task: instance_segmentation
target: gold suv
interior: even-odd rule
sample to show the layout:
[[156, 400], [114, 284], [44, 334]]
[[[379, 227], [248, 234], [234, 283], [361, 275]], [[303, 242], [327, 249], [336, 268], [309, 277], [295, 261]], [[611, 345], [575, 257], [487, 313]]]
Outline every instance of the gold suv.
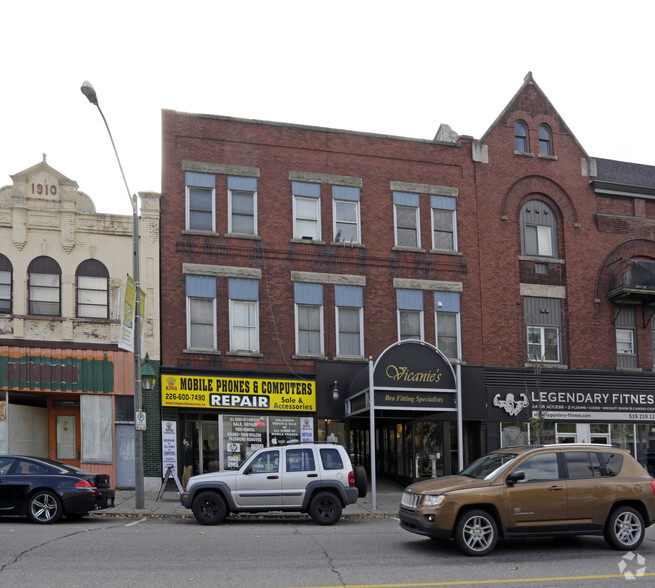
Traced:
[[401, 527], [408, 531], [438, 539], [454, 539], [457, 547], [467, 555], [480, 556], [491, 552], [499, 539], [541, 536], [586, 535], [603, 535], [608, 544], [619, 550], [635, 550], [644, 539], [646, 528], [655, 522], [655, 481], [627, 451], [610, 446], [593, 444], [560, 444], [553, 445], [505, 448], [493, 452], [475, 461], [457, 475], [421, 481], [408, 486], [402, 496], [399, 514]]

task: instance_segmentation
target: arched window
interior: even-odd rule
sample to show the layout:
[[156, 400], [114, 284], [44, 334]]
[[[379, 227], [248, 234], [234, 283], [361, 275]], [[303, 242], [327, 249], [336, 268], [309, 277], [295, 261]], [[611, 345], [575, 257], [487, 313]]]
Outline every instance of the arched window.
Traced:
[[12, 282], [13, 268], [11, 263], [7, 257], [1, 254], [0, 255], [0, 314], [12, 314]]
[[46, 256], [41, 256], [34, 259], [28, 267], [28, 315], [61, 316], [61, 268], [55, 260]]
[[515, 124], [515, 149], [517, 152], [528, 153], [530, 152], [528, 130], [527, 124], [522, 121], [517, 121]]
[[543, 124], [539, 128], [539, 154], [553, 156], [552, 134], [551, 129], [547, 125]]
[[109, 278], [109, 273], [105, 265], [98, 261], [93, 259], [87, 259], [78, 266], [76, 273], [76, 316], [80, 318], [96, 318], [105, 319], [109, 318], [108, 314], [109, 302], [109, 290], [108, 286]]
[[520, 218], [521, 222], [522, 252], [525, 255], [552, 257], [557, 257], [557, 220], [553, 211], [547, 204], [539, 200], [531, 200], [525, 204], [521, 210]]

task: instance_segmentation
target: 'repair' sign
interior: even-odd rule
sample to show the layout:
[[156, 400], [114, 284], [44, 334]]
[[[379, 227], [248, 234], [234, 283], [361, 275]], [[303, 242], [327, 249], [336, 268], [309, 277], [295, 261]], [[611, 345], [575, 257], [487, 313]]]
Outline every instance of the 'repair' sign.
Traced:
[[259, 379], [248, 378], [171, 375], [162, 374], [162, 406], [219, 409], [288, 411], [299, 412], [316, 411], [316, 382], [303, 380]]

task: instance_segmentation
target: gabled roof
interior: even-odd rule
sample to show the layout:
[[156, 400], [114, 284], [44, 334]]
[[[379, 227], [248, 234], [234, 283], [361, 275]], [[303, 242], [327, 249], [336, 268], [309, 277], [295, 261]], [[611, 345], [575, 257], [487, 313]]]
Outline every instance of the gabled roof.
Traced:
[[504, 119], [508, 112], [517, 109], [516, 104], [520, 99], [527, 87], [532, 86], [539, 94], [547, 104], [553, 115], [557, 117], [562, 125], [562, 129], [566, 131], [572, 138], [585, 157], [589, 157], [586, 152], [556, 109], [535, 81], [530, 70], [525, 77], [522, 85], [487, 131], [482, 136], [481, 141], [484, 142], [487, 137], [496, 126]]
[[37, 164], [27, 169], [9, 176], [15, 183], [21, 180], [25, 180], [34, 175], [40, 172], [45, 172], [56, 178], [59, 183], [71, 186], [78, 189], [78, 184], [49, 165], [46, 161], [46, 155], [43, 153], [43, 160]]

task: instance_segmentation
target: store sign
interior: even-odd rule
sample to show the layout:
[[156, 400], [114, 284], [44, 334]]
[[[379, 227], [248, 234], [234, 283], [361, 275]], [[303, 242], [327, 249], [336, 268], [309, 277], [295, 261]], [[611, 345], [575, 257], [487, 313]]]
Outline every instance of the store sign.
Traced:
[[316, 411], [316, 391], [315, 382], [303, 380], [257, 379], [243, 378], [167, 375], [162, 376], [162, 406], [237, 410], [278, 411]]
[[436, 392], [428, 393], [409, 390], [397, 391], [375, 391], [375, 407], [382, 407], [406, 408], [418, 410], [456, 410], [455, 394], [451, 393], [440, 393]]
[[655, 394], [643, 393], [566, 391], [533, 391], [530, 395], [532, 414], [551, 420], [612, 420], [635, 421], [655, 421]]

